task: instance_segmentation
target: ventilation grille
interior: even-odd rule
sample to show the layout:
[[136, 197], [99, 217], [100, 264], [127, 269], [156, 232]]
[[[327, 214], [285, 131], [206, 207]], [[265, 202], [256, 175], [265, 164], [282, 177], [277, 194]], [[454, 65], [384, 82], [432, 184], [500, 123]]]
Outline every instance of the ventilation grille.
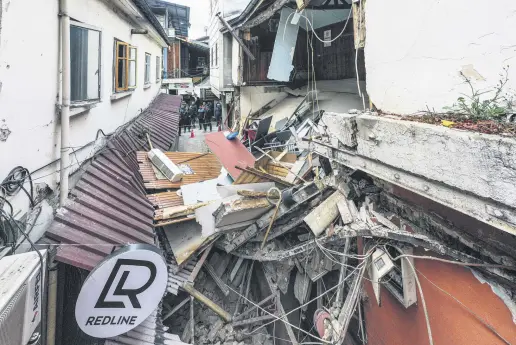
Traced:
[[18, 345], [22, 344], [23, 338], [24, 322], [27, 284], [24, 284], [16, 293], [12, 298], [8, 305], [1, 311], [0, 318], [0, 344], [5, 345]]

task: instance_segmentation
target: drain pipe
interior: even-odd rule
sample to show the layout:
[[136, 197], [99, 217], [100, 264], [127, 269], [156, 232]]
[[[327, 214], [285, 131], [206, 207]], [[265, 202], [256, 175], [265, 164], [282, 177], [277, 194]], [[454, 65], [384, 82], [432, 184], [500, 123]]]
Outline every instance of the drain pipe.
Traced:
[[68, 0], [60, 0], [61, 35], [62, 61], [61, 71], [62, 77], [62, 87], [61, 92], [62, 96], [61, 111], [61, 144], [60, 167], [60, 206], [62, 207], [67, 199], [69, 186], [69, 167], [70, 163], [69, 152], [69, 126], [70, 104], [70, 20], [68, 12]]

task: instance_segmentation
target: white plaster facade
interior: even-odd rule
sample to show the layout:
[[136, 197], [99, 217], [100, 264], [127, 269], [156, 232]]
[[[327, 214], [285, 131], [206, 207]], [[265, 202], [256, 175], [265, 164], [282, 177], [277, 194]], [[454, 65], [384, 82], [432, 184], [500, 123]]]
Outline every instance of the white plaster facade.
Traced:
[[[11, 132], [5, 141], [0, 141], [0, 182], [15, 166], [23, 166], [31, 172], [35, 184], [45, 182], [54, 190], [57, 186], [59, 176], [60, 136], [59, 112], [55, 110], [59, 101], [59, 11], [58, 0], [11, 0], [2, 2], [0, 44], [0, 124]], [[167, 44], [131, 1], [68, 0], [70, 19], [98, 28], [101, 32], [100, 101], [88, 110], [84, 108], [71, 109], [69, 145], [73, 150], [70, 159], [72, 172], [78, 170], [78, 163], [94, 153], [103, 135], [97, 135], [99, 130], [109, 134], [141, 113], [160, 91], [161, 83], [156, 76], [156, 56], [162, 57], [162, 51]], [[115, 38], [137, 47], [137, 75], [136, 88], [126, 96], [112, 101], [114, 78], [114, 42]], [[28, 199], [21, 192], [11, 202], [16, 210], [27, 211]], [[145, 53], [151, 54], [150, 83], [144, 86]], [[131, 34], [131, 28], [147, 29], [149, 34]]]
[[365, 8], [366, 36], [365, 56], [367, 76], [367, 90], [371, 100], [380, 110], [401, 114], [409, 114], [428, 109], [442, 110], [446, 106], [451, 106], [462, 93], [469, 93], [469, 88], [459, 74], [462, 69], [472, 74], [475, 87], [479, 89], [493, 88], [498, 82], [504, 66], [510, 65], [507, 90], [516, 88], [516, 38], [514, 34], [516, 27], [516, 2], [509, 0], [502, 0], [491, 3], [479, 0], [434, 1], [420, 0], [402, 0], [395, 3], [381, 0], [367, 0]]

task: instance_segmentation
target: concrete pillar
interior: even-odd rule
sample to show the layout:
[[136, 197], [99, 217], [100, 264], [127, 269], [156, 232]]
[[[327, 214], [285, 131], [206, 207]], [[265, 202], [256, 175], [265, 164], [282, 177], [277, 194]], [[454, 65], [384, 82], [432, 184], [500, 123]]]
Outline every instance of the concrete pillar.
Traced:
[[221, 93], [221, 97], [222, 111], [222, 130], [227, 130], [226, 125], [228, 122], [227, 118], [228, 116], [226, 100], [226, 97], [224, 93]]

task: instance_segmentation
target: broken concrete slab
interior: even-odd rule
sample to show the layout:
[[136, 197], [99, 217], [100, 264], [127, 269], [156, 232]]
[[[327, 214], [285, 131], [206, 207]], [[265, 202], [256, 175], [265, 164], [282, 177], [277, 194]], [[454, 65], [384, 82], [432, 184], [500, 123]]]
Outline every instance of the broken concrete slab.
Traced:
[[[433, 188], [431, 181], [436, 181], [469, 194], [474, 194], [481, 198], [494, 200], [501, 205], [493, 208], [500, 210], [491, 215], [487, 212], [486, 218], [493, 218], [499, 222], [507, 222], [516, 225], [516, 213], [503, 210], [502, 204], [512, 209], [516, 203], [516, 159], [513, 153], [516, 142], [513, 138], [456, 130], [445, 127], [409, 121], [391, 119], [378, 116], [362, 115], [357, 117], [357, 128], [358, 154], [368, 158], [402, 170], [401, 172], [392, 172], [397, 183], [408, 183], [402, 171], [430, 180], [421, 189], [424, 194], [430, 194], [431, 199], [442, 198], [447, 194]], [[479, 201], [478, 205], [467, 207], [471, 209], [476, 208], [475, 218], [489, 206]], [[443, 203], [459, 208], [465, 208], [460, 200], [453, 198]]]
[[239, 196], [232, 196], [222, 200], [221, 204], [213, 214], [215, 221], [215, 225], [218, 227], [244, 222], [258, 218], [270, 209], [271, 205], [266, 198], [261, 198], [245, 199]]
[[336, 203], [342, 220], [343, 225], [349, 224], [353, 222], [355, 218], [351, 212], [350, 208], [349, 208], [347, 200], [343, 199]]
[[336, 191], [309, 214], [304, 218], [305, 223], [309, 226], [313, 233], [317, 236], [321, 235], [339, 214], [339, 211], [337, 205], [341, 200], [345, 200], [344, 196], [338, 191]]
[[205, 181], [181, 186], [181, 194], [183, 198], [184, 205], [192, 205], [219, 199], [221, 198], [217, 192], [217, 186], [219, 182], [219, 179], [213, 179]]
[[351, 148], [357, 146], [357, 126], [356, 119], [357, 115], [353, 114], [345, 114], [326, 112], [323, 115], [321, 120], [324, 125], [327, 126], [327, 130], [335, 137], [344, 145]]

